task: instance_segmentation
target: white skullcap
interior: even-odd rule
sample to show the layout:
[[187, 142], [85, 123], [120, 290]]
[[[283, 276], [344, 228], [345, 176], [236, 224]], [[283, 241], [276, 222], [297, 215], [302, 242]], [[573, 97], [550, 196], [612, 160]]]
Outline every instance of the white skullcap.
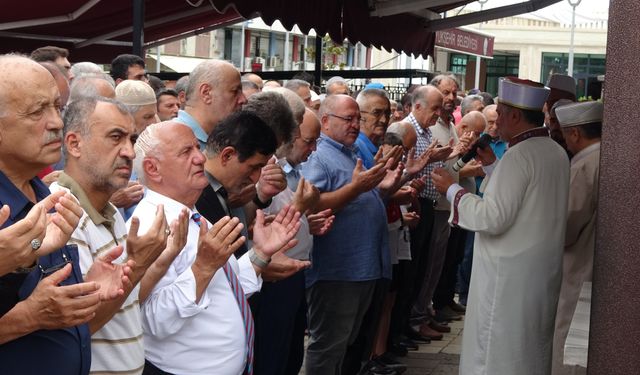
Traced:
[[148, 105], [157, 103], [154, 90], [145, 82], [137, 80], [125, 80], [116, 86], [115, 92], [116, 94], [116, 99], [126, 105], [137, 106]]
[[592, 123], [602, 123], [603, 115], [603, 109], [604, 107], [602, 102], [594, 101], [590, 101], [588, 102], [582, 102], [569, 104], [556, 108], [555, 112], [559, 123], [563, 128], [577, 126]]
[[541, 111], [549, 95], [550, 90], [540, 83], [528, 80], [525, 80], [514, 77], [508, 77], [504, 78], [500, 78], [498, 91], [499, 103], [525, 110], [536, 110]]

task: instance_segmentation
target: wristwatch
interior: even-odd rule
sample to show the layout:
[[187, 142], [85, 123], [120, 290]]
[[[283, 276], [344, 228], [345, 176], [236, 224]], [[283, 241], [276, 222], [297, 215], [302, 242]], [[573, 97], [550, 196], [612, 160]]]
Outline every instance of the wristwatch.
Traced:
[[271, 198], [266, 202], [263, 203], [259, 198], [257, 194], [256, 194], [253, 200], [253, 203], [260, 209], [264, 209], [270, 206], [272, 202], [272, 198]]
[[265, 260], [258, 256], [258, 254], [252, 249], [248, 250], [248, 255], [251, 262], [253, 264], [261, 268], [266, 268], [270, 262], [271, 260], [272, 259]]

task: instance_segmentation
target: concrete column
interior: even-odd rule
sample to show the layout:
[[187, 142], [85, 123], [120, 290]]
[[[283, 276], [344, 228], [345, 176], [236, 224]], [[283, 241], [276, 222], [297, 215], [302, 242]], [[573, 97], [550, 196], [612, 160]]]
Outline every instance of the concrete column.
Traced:
[[637, 129], [640, 81], [636, 79], [636, 63], [640, 56], [640, 38], [635, 37], [640, 30], [640, 2], [630, 1], [611, 1], [609, 7], [605, 94], [605, 111], [601, 154], [599, 196], [591, 314], [588, 374], [637, 374], [640, 367], [638, 340], [640, 336], [640, 232], [639, 228], [640, 208], [640, 154], [638, 150], [640, 142], [640, 133]]

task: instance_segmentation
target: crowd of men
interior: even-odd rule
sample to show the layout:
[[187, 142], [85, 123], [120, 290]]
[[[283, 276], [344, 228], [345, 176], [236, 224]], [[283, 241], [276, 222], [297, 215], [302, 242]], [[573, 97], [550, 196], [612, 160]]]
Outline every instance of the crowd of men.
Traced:
[[229, 62], [207, 59], [169, 88], [146, 74], [144, 60], [134, 55], [117, 55], [107, 73], [91, 62], [70, 63], [67, 50], [49, 46], [27, 55], [0, 55], [0, 245], [5, 255], [0, 262], [0, 372], [4, 374], [298, 374], [304, 364], [307, 375], [402, 374], [407, 368], [397, 359], [452, 330], [448, 323], [465, 317], [460, 374], [566, 374], [584, 369], [563, 365], [564, 344], [583, 283], [592, 277], [602, 102], [576, 103], [574, 79], [557, 74], [545, 85], [512, 77], [501, 79], [498, 99], [477, 91], [464, 96], [455, 75], [436, 75], [429, 84], [412, 86], [400, 102], [392, 101], [381, 83], [371, 83], [354, 94], [341, 76], [328, 79], [322, 95], [305, 74], [281, 84], [250, 73], [242, 75]]

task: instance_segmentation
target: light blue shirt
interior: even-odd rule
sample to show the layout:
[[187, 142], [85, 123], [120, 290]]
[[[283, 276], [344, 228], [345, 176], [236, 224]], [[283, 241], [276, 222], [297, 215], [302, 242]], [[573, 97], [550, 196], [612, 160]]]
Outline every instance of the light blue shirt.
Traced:
[[[311, 286], [317, 281], [365, 281], [391, 277], [391, 271], [386, 210], [377, 188], [360, 195], [334, 214], [335, 219], [332, 229], [324, 236], [315, 236], [311, 258], [311, 268], [307, 270], [306, 277], [307, 288]], [[353, 149], [345, 146], [322, 134], [316, 150], [302, 166], [302, 175], [319, 189], [321, 193], [335, 191], [350, 182], [357, 159]]]
[[198, 140], [200, 147], [201, 151], [205, 151], [208, 135], [196, 120], [184, 110], [179, 110], [177, 118], [175, 120], [178, 122], [183, 123], [190, 127]]
[[355, 142], [356, 147], [355, 151], [358, 157], [362, 159], [363, 165], [366, 169], [372, 168], [375, 164], [374, 157], [378, 150], [378, 147], [374, 145], [368, 137], [364, 133], [360, 132]]

